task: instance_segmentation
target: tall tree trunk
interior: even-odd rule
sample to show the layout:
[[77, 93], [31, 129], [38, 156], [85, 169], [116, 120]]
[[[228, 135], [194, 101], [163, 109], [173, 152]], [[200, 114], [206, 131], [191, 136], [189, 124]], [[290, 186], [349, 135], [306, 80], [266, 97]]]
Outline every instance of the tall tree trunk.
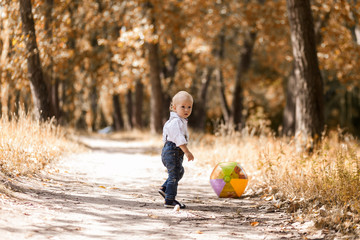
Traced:
[[[286, 101], [283, 116], [283, 129], [282, 134], [286, 136], [293, 136], [295, 133], [295, 110], [296, 104], [295, 106], [296, 90], [296, 83], [295, 74], [293, 69], [288, 77], [285, 89], [286, 95]], [[325, 15], [324, 17], [320, 17], [316, 20], [314, 26], [316, 46], [320, 45], [323, 39], [321, 33], [321, 29], [326, 26], [330, 18], [330, 15], [332, 11], [332, 7]]]
[[118, 94], [114, 94], [112, 98], [114, 111], [113, 116], [113, 126], [116, 132], [117, 131], [124, 129], [124, 122], [122, 114], [120, 99], [120, 97]]
[[[160, 133], [162, 130], [163, 118], [163, 95], [160, 75], [161, 73], [161, 60], [159, 54], [159, 42], [148, 42], [144, 45], [146, 46], [149, 69], [150, 73], [149, 73], [151, 93], [150, 98], [150, 129], [152, 133]], [[157, 27], [156, 22], [155, 15], [151, 1], [146, 1], [142, 3], [143, 9], [143, 14], [145, 18], [149, 18], [153, 26], [153, 34], [157, 34]]]
[[286, 136], [293, 136], [295, 133], [295, 107], [296, 107], [295, 103], [296, 97], [296, 80], [294, 70], [292, 70], [289, 77], [287, 77], [286, 88], [286, 101], [283, 116], [283, 127], [282, 134]]
[[[175, 76], [177, 69], [177, 65], [179, 61], [179, 59], [175, 53], [173, 48], [167, 55], [169, 65], [163, 64], [163, 74], [165, 79], [170, 79], [170, 80], [167, 86], [167, 89], [163, 89], [163, 113], [167, 113], [169, 112], [169, 108], [172, 98], [170, 95], [172, 87], [175, 81]], [[169, 118], [168, 114], [163, 114], [163, 121], [165, 121]]]
[[360, 27], [359, 25], [355, 25], [350, 28], [352, 34], [352, 38], [356, 45], [360, 45]]
[[58, 77], [55, 77], [55, 79], [53, 79], [51, 86], [51, 101], [53, 112], [57, 120], [58, 119], [60, 118], [60, 113], [59, 96], [59, 84], [60, 82]]
[[251, 63], [252, 54], [255, 41], [257, 33], [255, 32], [249, 32], [244, 44], [244, 46], [240, 54], [236, 78], [235, 81], [235, 86], [233, 95], [232, 108], [232, 112], [230, 122], [234, 125], [236, 130], [242, 129], [245, 124], [242, 114], [243, 106], [243, 90], [242, 83], [244, 76], [249, 70]]
[[91, 117], [92, 115], [91, 123], [91, 127], [92, 131], [95, 131], [97, 129], [98, 111], [98, 92], [95, 78], [93, 77], [91, 77], [92, 81], [93, 81], [92, 85], [90, 89], [90, 99], [91, 113], [92, 111]]
[[25, 42], [27, 54], [26, 53], [27, 58], [28, 74], [35, 110], [35, 115], [37, 119], [42, 120], [46, 120], [54, 115], [51, 112], [51, 107], [48, 96], [49, 95], [46, 84], [44, 80], [43, 73], [40, 60], [39, 53], [36, 41], [36, 36], [33, 17], [32, 12], [31, 0], [21, 0], [19, 5], [22, 24], [22, 30], [25, 37]]
[[147, 43], [148, 55], [148, 60], [150, 68], [150, 82], [151, 88], [150, 107], [151, 111], [150, 112], [150, 126], [151, 132], [156, 133], [160, 133], [162, 130], [162, 115], [163, 117], [162, 104], [163, 100], [161, 83], [160, 74], [160, 65], [159, 50], [158, 43]]
[[288, 13], [290, 25], [292, 45], [295, 64], [296, 90], [296, 118], [295, 123], [297, 147], [297, 151], [302, 151], [306, 150], [311, 151], [313, 147], [314, 140], [319, 140], [324, 127], [323, 87], [322, 78], [320, 73], [317, 56], [315, 38], [313, 19], [310, 6], [310, 0], [287, 0]]
[[108, 125], [108, 123], [105, 116], [104, 112], [102, 108], [100, 108], [99, 113], [100, 111], [99, 116], [100, 114], [100, 120], [97, 122], [99, 122], [98, 124], [98, 128], [101, 129], [106, 128]]
[[134, 122], [135, 127], [141, 129], [143, 126], [142, 116], [143, 108], [143, 98], [144, 92], [143, 94], [144, 88], [144, 86], [140, 79], [139, 78], [136, 82], [135, 89], [135, 97]]
[[[48, 84], [48, 88], [50, 91], [49, 97], [50, 97], [49, 101], [50, 101], [52, 109], [53, 114], [55, 115], [56, 119], [59, 119], [59, 95], [58, 93], [59, 81], [58, 79], [54, 77], [53, 64], [53, 59], [51, 51], [47, 54], [49, 54], [49, 65], [45, 67], [45, 71], [46, 81]], [[53, 33], [52, 28], [52, 20], [53, 22], [52, 14], [54, 2], [54, 0], [46, 0], [45, 3], [45, 20], [44, 29], [46, 33], [46, 38], [49, 43], [50, 47], [53, 43], [52, 36]]]
[[195, 102], [194, 103], [194, 108], [193, 112], [194, 116], [190, 119], [189, 125], [193, 127], [194, 129], [203, 131], [205, 129], [206, 117], [206, 110], [207, 94], [209, 85], [212, 78], [213, 68], [209, 67], [207, 68], [206, 68], [202, 75], [201, 80], [201, 87]]
[[68, 47], [68, 49], [72, 51], [74, 57], [69, 59], [66, 77], [59, 82], [59, 89], [58, 87], [59, 95], [59, 115], [60, 119], [59, 120], [61, 123], [66, 122], [76, 121], [75, 116], [77, 111], [83, 111], [79, 107], [75, 112], [76, 107], [75, 106], [75, 91], [73, 81], [74, 83], [75, 75], [74, 70], [76, 58], [78, 55], [76, 47], [77, 31], [74, 30], [74, 26], [76, 21], [76, 17], [79, 17], [76, 12], [78, 8], [78, 1], [71, 1], [68, 5], [67, 10], [69, 14], [69, 19], [71, 28], [68, 40], [67, 40], [66, 44]]
[[[97, 129], [100, 115], [100, 111], [98, 102], [99, 98], [98, 83], [97, 77], [98, 75], [97, 70], [101, 67], [101, 63], [97, 59], [93, 57], [89, 57], [90, 66], [88, 67], [87, 71], [91, 73], [89, 75], [90, 77], [91, 86], [90, 89], [90, 102], [92, 114], [91, 115], [92, 117], [91, 122], [92, 130], [94, 131]], [[98, 40], [100, 36], [100, 28], [94, 28], [90, 35], [89, 39], [91, 47], [91, 55], [96, 56], [99, 52], [101, 47], [99, 44]], [[97, 14], [102, 14], [104, 7], [104, 2], [100, 0], [96, 0], [97, 6]]]
[[[6, 78], [7, 78], [7, 72], [4, 68], [7, 64], [9, 51], [10, 49], [10, 34], [9, 19], [7, 18], [3, 20], [3, 33], [1, 37], [3, 43], [0, 61], [1, 59], [0, 66], [0, 74], [1, 92], [1, 117], [5, 119], [6, 118], [7, 120], [8, 116], [8, 102], [9, 84]], [[4, 12], [8, 11], [5, 7]]]
[[126, 101], [127, 115], [128, 125], [131, 130], [133, 127], [133, 120], [132, 122], [133, 116], [133, 108], [132, 93], [131, 89], [128, 89], [128, 91], [126, 95]]
[[78, 119], [76, 119], [75, 125], [77, 129], [86, 130], [88, 129], [86, 121], [86, 112], [85, 110], [81, 110], [81, 113]]
[[356, 9], [357, 0], [355, 0], [352, 6], [351, 7], [350, 17], [353, 22], [353, 24], [349, 24], [347, 27], [350, 29], [351, 35], [353, 40], [356, 45], [360, 45], [360, 30], [358, 13], [358, 9]]
[[9, 87], [9, 83], [7, 82], [5, 82], [1, 84], [1, 117], [4, 119], [8, 119], [9, 117], [8, 100]]
[[229, 124], [230, 116], [230, 110], [226, 99], [225, 92], [225, 87], [222, 70], [222, 66], [224, 58], [225, 44], [225, 32], [223, 28], [219, 36], [219, 48], [217, 53], [218, 61], [217, 68], [215, 72], [215, 76], [217, 81], [219, 94], [220, 96], [220, 101], [222, 112], [226, 126], [227, 125]]
[[19, 113], [19, 111], [21, 106], [20, 105], [20, 91], [18, 90], [14, 90], [13, 99], [15, 101], [13, 101], [11, 110], [12, 114], [18, 118], [19, 116], [20, 111]]

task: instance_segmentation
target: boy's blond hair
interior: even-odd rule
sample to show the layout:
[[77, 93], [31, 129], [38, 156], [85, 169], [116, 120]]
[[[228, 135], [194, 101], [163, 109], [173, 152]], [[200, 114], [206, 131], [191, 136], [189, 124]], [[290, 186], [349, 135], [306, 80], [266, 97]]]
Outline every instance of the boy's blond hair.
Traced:
[[173, 111], [173, 105], [177, 103], [181, 100], [185, 98], [185, 99], [190, 100], [193, 104], [193, 98], [188, 92], [184, 91], [180, 91], [174, 95], [171, 102], [170, 107], [170, 111]]

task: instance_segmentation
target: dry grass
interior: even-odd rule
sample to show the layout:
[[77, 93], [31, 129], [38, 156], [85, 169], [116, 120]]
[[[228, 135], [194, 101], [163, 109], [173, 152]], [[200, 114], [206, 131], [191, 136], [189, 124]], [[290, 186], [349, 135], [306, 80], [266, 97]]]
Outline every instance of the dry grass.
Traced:
[[[345, 232], [353, 232], [360, 234], [360, 149], [359, 142], [349, 135], [345, 135], [340, 132], [331, 133], [322, 139], [322, 143], [314, 153], [310, 155], [296, 153], [293, 139], [276, 138], [268, 130], [259, 128], [253, 131], [246, 129], [241, 133], [219, 128], [217, 135], [208, 135], [191, 133], [190, 148], [194, 154], [198, 164], [208, 168], [214, 167], [219, 162], [235, 161], [241, 164], [248, 174], [250, 180], [248, 189], [249, 193], [259, 194], [274, 202], [274, 206], [286, 208], [294, 214], [294, 219], [312, 219], [321, 227], [328, 227]], [[48, 163], [57, 159], [65, 152], [70, 151], [68, 142], [65, 137], [65, 131], [51, 123], [41, 123], [35, 122], [23, 114], [17, 121], [0, 120], [0, 171], [9, 175], [15, 175], [33, 173], [44, 167]], [[162, 146], [161, 135], [151, 134], [147, 131], [135, 131], [110, 134], [105, 136], [115, 140], [143, 142], [158, 149]]]
[[191, 148], [197, 156], [199, 164], [215, 166], [218, 162], [229, 161], [235, 161], [241, 164], [248, 174], [250, 179], [248, 191], [260, 194], [273, 201], [276, 207], [283, 206], [293, 213], [296, 219], [312, 218], [319, 226], [332, 228], [345, 232], [359, 232], [360, 228], [360, 148], [358, 141], [349, 135], [344, 135], [340, 132], [331, 133], [323, 139], [317, 151], [310, 155], [295, 153], [295, 143], [290, 139], [276, 138], [269, 134], [257, 136], [252, 135], [250, 131], [245, 131], [241, 134], [236, 132], [220, 131], [217, 136], [193, 134]]
[[15, 176], [19, 175], [32, 174], [44, 168], [49, 163], [60, 158], [65, 153], [74, 149], [74, 143], [70, 143], [65, 137], [65, 131], [61, 128], [56, 126], [51, 122], [40, 123], [31, 119], [31, 117], [23, 113], [17, 119], [9, 120], [2, 118], [0, 120], [0, 172], [8, 176]]

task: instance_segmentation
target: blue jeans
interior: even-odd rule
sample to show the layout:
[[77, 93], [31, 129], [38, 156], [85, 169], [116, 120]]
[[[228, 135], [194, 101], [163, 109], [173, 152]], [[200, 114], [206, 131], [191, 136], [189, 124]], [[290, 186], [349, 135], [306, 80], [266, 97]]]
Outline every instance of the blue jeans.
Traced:
[[167, 141], [163, 147], [161, 157], [162, 157], [162, 161], [168, 172], [168, 177], [167, 179], [161, 187], [166, 188], [165, 193], [165, 199], [168, 200], [175, 200], [176, 194], [177, 196], [177, 191], [178, 183], [183, 176], [184, 174], [184, 169], [182, 165], [183, 161], [184, 152], [178, 147], [176, 147], [175, 143]]

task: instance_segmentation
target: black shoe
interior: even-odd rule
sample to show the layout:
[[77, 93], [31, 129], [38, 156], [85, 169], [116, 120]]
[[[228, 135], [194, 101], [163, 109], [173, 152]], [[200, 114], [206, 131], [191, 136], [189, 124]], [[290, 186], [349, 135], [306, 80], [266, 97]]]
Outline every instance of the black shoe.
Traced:
[[186, 208], [186, 205], [181, 203], [176, 200], [165, 200], [165, 202], [164, 207], [168, 208], [172, 208], [176, 206], [177, 205], [181, 206], [180, 207], [180, 209], [182, 209]]
[[158, 192], [165, 200], [165, 193], [166, 189], [167, 188], [163, 187], [159, 189]]

